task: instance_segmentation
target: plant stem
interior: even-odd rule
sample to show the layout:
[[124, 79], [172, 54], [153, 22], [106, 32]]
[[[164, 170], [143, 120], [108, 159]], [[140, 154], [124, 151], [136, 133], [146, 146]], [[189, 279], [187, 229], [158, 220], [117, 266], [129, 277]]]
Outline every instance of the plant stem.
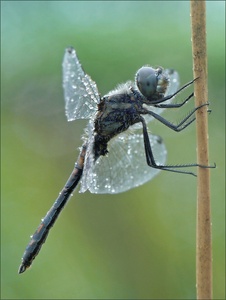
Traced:
[[[207, 168], [202, 168], [198, 167], [197, 190], [197, 200], [196, 251], [196, 277], [197, 299], [212, 299], [212, 252], [211, 229], [211, 217], [210, 194], [210, 170]], [[192, 38], [193, 66], [193, 70], [194, 78], [200, 77], [194, 84], [194, 89], [196, 105], [197, 106], [208, 101], [207, 84], [207, 66], [206, 43], [206, 4], [204, 0], [190, 0], [191, 14]], [[207, 111], [205, 106], [197, 111], [196, 115], [197, 144], [197, 163], [203, 165], [208, 165], [208, 132]]]

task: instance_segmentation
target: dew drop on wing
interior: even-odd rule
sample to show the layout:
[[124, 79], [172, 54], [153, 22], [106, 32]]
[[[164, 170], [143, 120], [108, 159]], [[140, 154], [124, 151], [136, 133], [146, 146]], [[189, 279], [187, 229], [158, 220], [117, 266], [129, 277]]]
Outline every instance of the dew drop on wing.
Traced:
[[[123, 192], [135, 187], [143, 184], [148, 181], [160, 171], [149, 167], [146, 162], [145, 152], [143, 142], [143, 135], [133, 133], [131, 134], [127, 132], [120, 135], [110, 141], [108, 148], [109, 152], [107, 156], [101, 157], [97, 160], [95, 164], [90, 170], [93, 175], [87, 186], [91, 193], [118, 193]], [[154, 154], [156, 155], [158, 160], [161, 164], [165, 164], [166, 156], [165, 145], [161, 143], [161, 139], [157, 136], [149, 134]], [[120, 153], [120, 160], [118, 154], [118, 153]]]

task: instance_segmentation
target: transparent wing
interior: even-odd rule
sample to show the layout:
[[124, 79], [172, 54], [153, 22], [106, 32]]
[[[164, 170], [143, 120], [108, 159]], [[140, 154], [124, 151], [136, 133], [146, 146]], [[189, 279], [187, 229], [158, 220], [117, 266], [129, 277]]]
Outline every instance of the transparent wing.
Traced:
[[[92, 193], [110, 193], [110, 194], [123, 192], [143, 184], [153, 178], [160, 170], [152, 168], [147, 165], [143, 143], [143, 135], [139, 134], [131, 134], [123, 133], [110, 141], [108, 147], [109, 153], [105, 156], [101, 156], [94, 165], [91, 153], [87, 153], [87, 161], [83, 173], [80, 192], [84, 192], [87, 188]], [[158, 164], [164, 164], [166, 160], [166, 154], [167, 154], [165, 146], [160, 137], [150, 134], [149, 136], [155, 159]]]
[[88, 119], [96, 111], [97, 107], [97, 103], [99, 103], [99, 95], [97, 87], [95, 82], [84, 72], [76, 54], [75, 49], [71, 48], [66, 48], [63, 63], [63, 83], [65, 103], [65, 110], [68, 121], [71, 121], [77, 119]]
[[[164, 97], [174, 94], [179, 88], [179, 73], [172, 69], [165, 69], [164, 72], [168, 77], [169, 79], [169, 84], [165, 94], [164, 93]], [[151, 110], [158, 114], [162, 113], [162, 112], [164, 109], [165, 108], [161, 108], [151, 107]], [[164, 104], [168, 104], [172, 102], [172, 100], [176, 97], [172, 97], [171, 99], [165, 101]]]
[[84, 164], [82, 177], [81, 184], [80, 192], [82, 193], [86, 191], [92, 183], [94, 179], [93, 169], [94, 165], [93, 149], [94, 137], [93, 133], [94, 129], [94, 123], [92, 119], [90, 119], [85, 132], [86, 132], [87, 136], [86, 135], [87, 143], [87, 147]]

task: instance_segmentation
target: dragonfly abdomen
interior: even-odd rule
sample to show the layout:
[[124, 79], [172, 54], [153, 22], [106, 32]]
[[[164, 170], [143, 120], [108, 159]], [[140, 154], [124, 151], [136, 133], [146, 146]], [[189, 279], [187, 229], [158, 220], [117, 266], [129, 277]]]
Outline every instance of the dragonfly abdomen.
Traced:
[[22, 258], [22, 262], [19, 268], [19, 273], [23, 273], [27, 268], [29, 268], [35, 258], [39, 252], [47, 237], [50, 229], [54, 224], [56, 220], [69, 198], [74, 189], [76, 188], [82, 176], [83, 169], [85, 156], [87, 147], [86, 142], [82, 147], [78, 158], [74, 168], [67, 182], [54, 203], [43, 219], [33, 235], [32, 234], [31, 239], [24, 253]]

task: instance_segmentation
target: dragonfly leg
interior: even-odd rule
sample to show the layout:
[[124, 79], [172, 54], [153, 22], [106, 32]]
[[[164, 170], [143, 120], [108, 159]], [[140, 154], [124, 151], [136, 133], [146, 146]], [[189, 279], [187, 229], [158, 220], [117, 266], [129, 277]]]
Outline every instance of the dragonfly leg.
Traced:
[[[195, 116], [192, 118], [191, 118], [194, 113], [199, 109], [204, 106], [208, 106], [210, 104], [208, 103], [204, 103], [197, 107], [192, 110], [188, 114], [183, 120], [176, 125], [167, 120], [161, 116], [151, 111], [144, 109], [139, 112], [142, 114], [148, 114], [152, 116], [159, 121], [169, 128], [177, 132], [179, 132], [186, 128], [188, 126], [196, 119]], [[186, 122], [187, 121], [189, 122]]]
[[197, 176], [194, 172], [182, 170], [180, 170], [181, 168], [194, 167], [210, 168], [214, 168], [216, 167], [215, 163], [213, 166], [208, 166], [202, 165], [195, 163], [190, 164], [170, 165], [158, 165], [155, 160], [151, 146], [148, 134], [147, 127], [145, 121], [143, 117], [142, 116], [140, 120], [143, 126], [144, 145], [147, 163], [150, 167], [154, 168], [168, 171], [173, 172], [192, 175], [195, 176]]
[[192, 98], [194, 95], [194, 93], [191, 93], [183, 102], [179, 103], [174, 103], [162, 104], [158, 104], [154, 105], [155, 107], [162, 108], [177, 108], [181, 107], [191, 99], [192, 99]]

